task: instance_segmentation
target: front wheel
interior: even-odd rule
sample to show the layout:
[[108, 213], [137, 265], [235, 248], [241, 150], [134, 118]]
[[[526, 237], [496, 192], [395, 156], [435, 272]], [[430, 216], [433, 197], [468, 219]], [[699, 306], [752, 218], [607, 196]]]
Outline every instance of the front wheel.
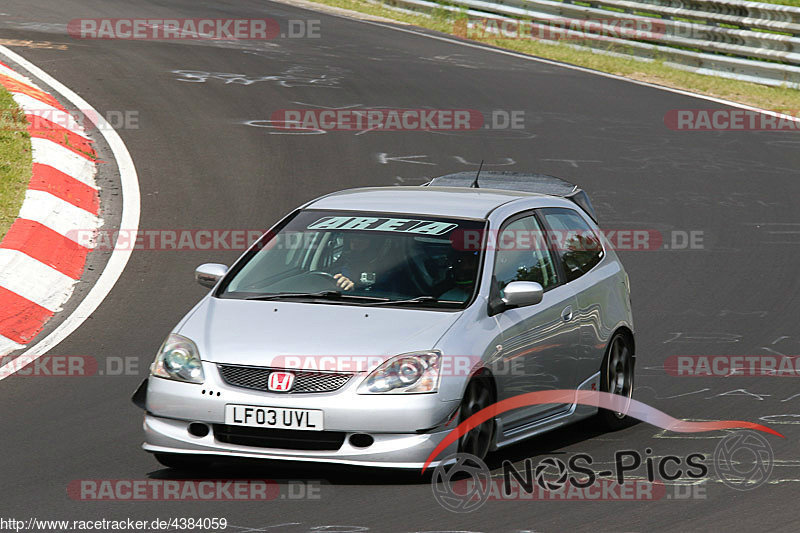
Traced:
[[[474, 414], [493, 404], [493, 394], [487, 378], [473, 377], [468, 384], [459, 411], [459, 421], [462, 422]], [[494, 419], [489, 419], [466, 433], [459, 439], [459, 452], [473, 455], [479, 459], [483, 460], [489, 452], [494, 434]]]
[[[618, 333], [612, 338], [601, 366], [601, 391], [610, 393], [627, 398], [626, 412], [631, 400], [634, 387], [634, 360], [630, 344], [625, 336]], [[630, 426], [635, 421], [624, 412], [616, 412], [600, 408], [598, 415], [600, 422], [606, 429], [615, 430]]]

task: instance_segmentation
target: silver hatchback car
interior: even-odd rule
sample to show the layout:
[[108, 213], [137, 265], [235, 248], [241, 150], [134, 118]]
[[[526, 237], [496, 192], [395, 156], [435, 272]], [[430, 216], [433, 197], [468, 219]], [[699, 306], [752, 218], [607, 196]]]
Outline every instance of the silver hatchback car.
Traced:
[[[204, 264], [196, 270], [196, 281], [213, 289], [180, 322], [160, 347], [147, 379], [134, 394], [134, 402], [144, 409], [145, 449], [168, 467], [193, 468], [227, 456], [419, 469], [456, 423], [499, 401], [527, 392], [558, 389], [606, 391], [630, 398], [633, 390], [635, 351], [628, 276], [598, 227], [588, 196], [574, 185], [548, 175], [497, 173], [444, 175], [421, 187], [364, 188], [333, 193], [305, 204], [279, 222], [232, 265]], [[463, 451], [482, 458], [490, 451], [595, 414], [612, 430], [626, 425], [628, 416], [576, 403], [532, 405], [503, 413], [465, 433], [447, 452]]]

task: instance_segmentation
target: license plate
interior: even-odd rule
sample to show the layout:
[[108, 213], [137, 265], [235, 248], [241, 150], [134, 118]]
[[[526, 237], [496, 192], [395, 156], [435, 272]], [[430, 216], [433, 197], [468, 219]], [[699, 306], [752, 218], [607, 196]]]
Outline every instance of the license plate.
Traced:
[[235, 425], [267, 428], [323, 431], [323, 411], [302, 409], [246, 405], [228, 404], [225, 409], [225, 423], [229, 425]]

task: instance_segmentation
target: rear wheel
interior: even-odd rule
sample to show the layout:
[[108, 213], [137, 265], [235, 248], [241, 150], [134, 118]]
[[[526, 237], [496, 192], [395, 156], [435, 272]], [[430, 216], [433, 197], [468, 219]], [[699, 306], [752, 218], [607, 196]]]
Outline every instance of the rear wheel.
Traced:
[[[487, 377], [473, 377], [467, 386], [459, 411], [459, 419], [461, 423], [471, 416], [494, 403], [493, 393]], [[459, 452], [473, 455], [483, 460], [489, 452], [494, 434], [494, 419], [489, 419], [464, 434], [459, 441]]]
[[636, 421], [626, 414], [627, 408], [631, 401], [634, 385], [634, 360], [628, 339], [622, 334], [618, 333], [612, 338], [601, 366], [601, 391], [610, 393], [627, 398], [624, 412], [616, 412], [604, 409], [599, 409], [598, 418], [605, 428], [612, 430], [621, 429], [632, 424]]
[[210, 462], [206, 457], [202, 456], [187, 454], [161, 453], [153, 453], [157, 461], [164, 466], [178, 470], [189, 471], [208, 467]]

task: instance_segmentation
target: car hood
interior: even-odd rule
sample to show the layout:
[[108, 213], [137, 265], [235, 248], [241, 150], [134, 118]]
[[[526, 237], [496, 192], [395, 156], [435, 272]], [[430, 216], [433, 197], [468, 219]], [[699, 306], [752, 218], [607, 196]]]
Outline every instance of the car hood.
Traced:
[[[285, 367], [287, 361], [295, 361], [287, 366], [295, 366], [299, 356], [306, 357], [336, 356], [340, 358], [355, 356], [361, 361], [370, 360], [369, 368], [376, 366], [375, 362], [406, 352], [431, 349], [463, 313], [400, 308], [372, 307], [291, 302], [258, 301], [206, 298], [182, 324], [176, 332], [193, 340], [197, 344], [202, 360], [218, 363]], [[313, 369], [314, 361], [308, 363]]]

